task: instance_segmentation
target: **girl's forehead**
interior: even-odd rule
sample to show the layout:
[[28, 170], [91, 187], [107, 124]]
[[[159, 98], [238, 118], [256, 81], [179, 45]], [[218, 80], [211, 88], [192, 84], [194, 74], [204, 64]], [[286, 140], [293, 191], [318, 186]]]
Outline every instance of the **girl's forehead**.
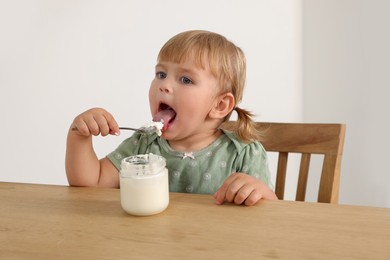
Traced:
[[192, 60], [188, 60], [180, 62], [177, 62], [169, 60], [165, 60], [163, 61], [159, 61], [156, 65], [156, 69], [160, 69], [167, 70], [171, 68], [172, 69], [177, 69], [178, 71], [197, 74], [198, 73], [204, 73], [209, 74], [215, 77], [215, 76], [208, 65], [204, 67], [200, 66]]
[[160, 57], [159, 56], [158, 63], [172, 62], [180, 65], [194, 67], [198, 69], [206, 70], [210, 70], [213, 74], [217, 72], [215, 67], [215, 63], [211, 61], [209, 56], [205, 53], [201, 53], [187, 52], [187, 54], [185, 55], [180, 55], [176, 53], [176, 55], [168, 55], [170, 56], [164, 55]]
[[172, 62], [181, 64], [182, 63], [193, 63], [199, 65], [203, 64], [204, 62], [204, 58], [200, 56], [205, 56], [203, 55], [196, 54], [188, 51], [183, 53], [175, 52], [171, 53], [168, 55], [163, 55], [159, 57], [159, 61], [166, 62]]

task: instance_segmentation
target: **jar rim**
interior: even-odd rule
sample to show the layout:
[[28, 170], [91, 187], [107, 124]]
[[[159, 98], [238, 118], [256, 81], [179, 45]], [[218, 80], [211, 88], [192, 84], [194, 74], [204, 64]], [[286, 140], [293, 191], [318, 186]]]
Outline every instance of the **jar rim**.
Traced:
[[121, 169], [120, 171], [121, 177], [140, 176], [145, 176], [156, 175], [164, 169], [166, 165], [166, 161], [164, 157], [150, 153], [148, 154], [142, 154], [129, 156], [121, 160]]

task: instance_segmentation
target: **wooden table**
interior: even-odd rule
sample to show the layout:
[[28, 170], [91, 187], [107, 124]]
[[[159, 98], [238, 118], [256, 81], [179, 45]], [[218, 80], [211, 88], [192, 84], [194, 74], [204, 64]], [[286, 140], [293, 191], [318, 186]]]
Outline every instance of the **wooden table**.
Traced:
[[229, 204], [217, 206], [211, 196], [173, 193], [170, 194], [170, 204], [167, 210], [160, 214], [146, 217], [135, 217], [127, 214], [121, 209], [118, 189], [83, 188], [43, 185], [0, 183], [0, 259], [241, 259], [390, 259], [390, 209], [379, 208], [282, 201], [262, 201], [253, 207], [237, 206]]

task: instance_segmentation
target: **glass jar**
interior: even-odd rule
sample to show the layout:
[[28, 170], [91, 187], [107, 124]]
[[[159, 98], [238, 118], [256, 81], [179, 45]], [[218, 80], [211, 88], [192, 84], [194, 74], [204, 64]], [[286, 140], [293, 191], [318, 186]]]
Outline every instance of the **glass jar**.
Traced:
[[124, 158], [121, 162], [120, 181], [120, 195], [122, 208], [129, 214], [143, 216], [156, 214], [165, 210], [169, 203], [169, 194], [168, 171], [166, 167], [166, 162], [164, 157], [152, 154], [146, 154], [142, 155], [136, 155]]

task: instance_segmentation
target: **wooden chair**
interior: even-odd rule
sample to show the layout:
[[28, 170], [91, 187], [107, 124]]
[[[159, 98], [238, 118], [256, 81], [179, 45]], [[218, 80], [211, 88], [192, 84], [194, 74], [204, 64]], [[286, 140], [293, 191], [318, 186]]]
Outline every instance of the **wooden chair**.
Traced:
[[[259, 140], [268, 152], [279, 152], [275, 189], [275, 192], [279, 199], [284, 199], [284, 194], [288, 157], [289, 153], [297, 153], [301, 154], [301, 158], [296, 195], [296, 201], [304, 201], [305, 199], [310, 161], [312, 154], [320, 154], [324, 155], [317, 202], [334, 203], [338, 202], [340, 170], [346, 127], [344, 124], [320, 124], [298, 123], [282, 123], [256, 122], [256, 127], [260, 133]], [[235, 121], [224, 122], [222, 129], [232, 130], [237, 126]]]

